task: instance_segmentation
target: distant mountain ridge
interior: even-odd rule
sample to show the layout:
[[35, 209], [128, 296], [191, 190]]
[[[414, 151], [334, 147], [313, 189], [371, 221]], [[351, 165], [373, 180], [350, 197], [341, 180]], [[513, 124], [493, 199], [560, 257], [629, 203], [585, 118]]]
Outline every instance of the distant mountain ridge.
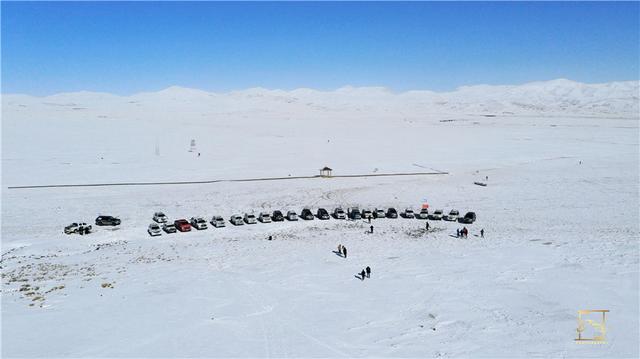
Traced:
[[357, 87], [345, 86], [332, 91], [323, 91], [306, 88], [287, 90], [256, 88], [219, 93], [177, 86], [172, 86], [156, 92], [147, 92], [124, 96], [86, 91], [57, 94], [43, 97], [15, 94], [3, 94], [3, 107], [11, 113], [12, 108], [24, 112], [27, 108], [44, 110], [49, 107], [95, 110], [99, 112], [108, 112], [115, 109], [120, 113], [126, 113], [127, 108], [164, 109], [168, 111], [202, 111], [206, 113], [217, 113], [263, 111], [294, 114], [303, 111], [322, 113], [333, 113], [337, 111], [386, 113], [421, 114], [436, 113], [494, 115], [569, 115], [638, 117], [640, 100], [639, 81], [630, 81], [589, 84], [563, 79], [534, 82], [519, 85], [483, 85], [463, 86], [451, 92], [438, 92], [417, 90], [395, 93], [384, 87]]

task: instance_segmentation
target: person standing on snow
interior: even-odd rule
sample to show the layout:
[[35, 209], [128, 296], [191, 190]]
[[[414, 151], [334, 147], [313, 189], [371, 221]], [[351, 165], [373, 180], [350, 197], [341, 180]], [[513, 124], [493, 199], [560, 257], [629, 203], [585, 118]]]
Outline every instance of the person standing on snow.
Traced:
[[370, 232], [372, 235], [374, 231], [374, 227], [372, 226], [370, 226]]
[[367, 278], [370, 278], [371, 270], [371, 269], [368, 265], [365, 270], [366, 270], [366, 274]]
[[426, 230], [428, 231], [430, 226], [428, 222], [426, 222]]
[[484, 238], [484, 229], [481, 229], [480, 234], [481, 234], [481, 238]]
[[361, 276], [361, 280], [364, 280], [365, 278], [365, 270], [363, 269], [360, 274]]
[[342, 251], [344, 258], [347, 258], [347, 248], [344, 246], [342, 246]]
[[458, 229], [456, 229], [456, 237], [459, 238], [460, 236], [460, 230]]

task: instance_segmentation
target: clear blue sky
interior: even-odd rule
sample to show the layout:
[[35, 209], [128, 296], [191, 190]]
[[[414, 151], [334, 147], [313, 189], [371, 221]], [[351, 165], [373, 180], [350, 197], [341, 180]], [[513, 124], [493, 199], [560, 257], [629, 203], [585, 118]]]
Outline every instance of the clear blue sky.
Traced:
[[175, 85], [218, 91], [256, 87], [291, 89], [301, 87], [332, 89], [345, 85], [364, 86], [386, 86], [396, 91], [412, 89], [450, 90], [465, 84], [512, 84], [563, 77], [584, 82], [604, 82], [618, 80], [639, 80], [640, 6], [638, 2], [524, 3], [502, 2], [472, 3], [308, 3], [219, 3], [213, 2], [165, 3], [7, 2], [2, 1], [2, 92], [40, 95], [83, 90], [129, 94], [141, 91], [152, 91]]

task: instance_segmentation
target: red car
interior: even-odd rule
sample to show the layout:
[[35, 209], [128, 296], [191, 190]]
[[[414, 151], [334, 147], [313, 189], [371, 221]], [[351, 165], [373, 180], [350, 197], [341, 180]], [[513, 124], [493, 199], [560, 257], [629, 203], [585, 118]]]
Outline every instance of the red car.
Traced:
[[185, 219], [178, 219], [180, 220], [175, 220], [174, 223], [176, 229], [181, 232], [191, 231], [191, 224]]

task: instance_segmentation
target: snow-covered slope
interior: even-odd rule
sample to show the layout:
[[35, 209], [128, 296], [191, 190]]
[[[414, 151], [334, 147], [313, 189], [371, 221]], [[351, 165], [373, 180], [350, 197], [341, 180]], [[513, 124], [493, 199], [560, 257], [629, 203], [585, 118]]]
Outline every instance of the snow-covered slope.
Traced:
[[483, 85], [462, 87], [453, 92], [439, 93], [428, 91], [410, 91], [402, 93], [394, 93], [383, 87], [345, 87], [332, 91], [319, 91], [311, 89], [299, 89], [288, 91], [256, 88], [226, 93], [213, 93], [175, 86], [157, 92], [141, 93], [123, 97], [102, 93], [79, 92], [58, 94], [41, 98], [19, 95], [4, 94], [2, 101], [6, 112], [19, 114], [29, 111], [58, 111], [74, 113], [80, 116], [100, 115], [117, 117], [135, 111], [157, 115], [156, 111], [167, 113], [200, 111], [204, 113], [251, 112], [257, 111], [295, 114], [300, 112], [321, 114], [330, 114], [336, 111], [369, 112], [392, 112], [412, 116], [428, 113], [434, 114], [548, 115], [633, 117], [638, 115], [639, 107], [638, 81], [633, 81], [598, 84], [586, 84], [560, 79], [551, 81], [530, 83], [516, 86], [495, 86]]

